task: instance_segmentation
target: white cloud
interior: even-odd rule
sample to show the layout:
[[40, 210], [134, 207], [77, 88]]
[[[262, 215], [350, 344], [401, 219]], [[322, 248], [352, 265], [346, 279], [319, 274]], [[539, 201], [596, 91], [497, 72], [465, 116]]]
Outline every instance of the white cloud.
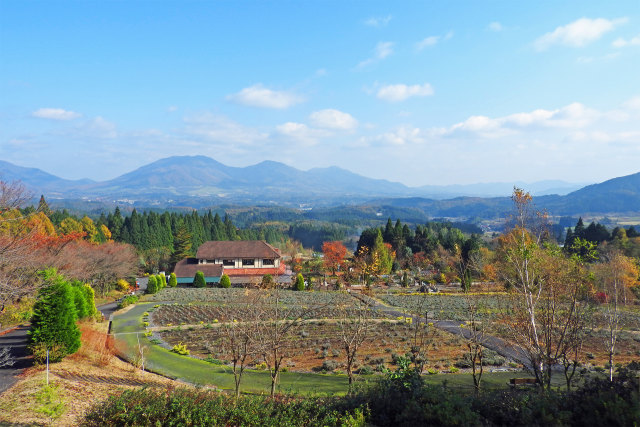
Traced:
[[79, 129], [87, 134], [97, 138], [110, 139], [116, 138], [118, 136], [117, 129], [115, 124], [99, 116], [82, 125]]
[[640, 46], [640, 35], [639, 35], [627, 40], [623, 38], [619, 38], [612, 42], [612, 46], [617, 48], [621, 48], [629, 46]]
[[75, 119], [81, 117], [80, 113], [57, 108], [41, 108], [30, 114], [34, 117], [46, 119], [65, 121]]
[[626, 101], [623, 105], [625, 108], [633, 110], [640, 110], [640, 96], [635, 96], [630, 99]]
[[391, 19], [392, 19], [392, 15], [388, 15], [384, 17], [372, 17], [368, 19], [365, 21], [365, 25], [371, 26], [374, 27], [382, 27], [387, 26]]
[[434, 92], [432, 86], [428, 83], [413, 85], [397, 84], [384, 86], [379, 89], [376, 95], [378, 98], [390, 102], [398, 102], [403, 101], [411, 97], [420, 97], [431, 96]]
[[421, 129], [407, 125], [403, 125], [395, 129], [395, 130], [371, 137], [364, 137], [360, 139], [361, 145], [379, 145], [402, 146], [410, 144], [420, 144], [425, 142]]
[[330, 135], [325, 131], [311, 128], [304, 124], [293, 122], [286, 122], [286, 123], [276, 126], [276, 131], [280, 134], [296, 142], [307, 146], [316, 145], [319, 139]]
[[564, 26], [557, 27], [554, 31], [545, 34], [534, 41], [535, 50], [542, 51], [555, 44], [559, 44], [571, 47], [582, 47], [601, 38], [606, 33], [627, 22], [628, 18], [622, 18], [610, 20], [602, 18], [593, 19], [585, 18], [581, 18], [573, 22]]
[[310, 120], [313, 125], [320, 128], [342, 130], [353, 130], [358, 126], [358, 122], [354, 117], [347, 113], [334, 109], [326, 109], [318, 111], [312, 113], [309, 117]]
[[207, 113], [185, 118], [186, 127], [184, 132], [189, 135], [201, 137], [209, 141], [221, 143], [231, 143], [245, 145], [250, 145], [258, 141], [262, 141], [268, 138], [268, 134], [264, 133], [252, 128], [246, 127], [224, 116]]
[[500, 22], [495, 21], [493, 22], [492, 22], [488, 25], [488, 29], [495, 32], [499, 32], [503, 30], [504, 28]]
[[170, 106], [167, 108], [167, 112], [174, 112], [178, 110], [178, 107], [176, 106]]
[[417, 43], [416, 44], [416, 49], [421, 50], [427, 47], [433, 46], [437, 44], [440, 38], [440, 36], [429, 36]]
[[450, 31], [443, 36], [429, 36], [418, 42], [415, 45], [416, 50], [420, 51], [428, 47], [434, 46], [442, 40], [446, 41], [452, 38], [454, 34], [453, 31]]
[[379, 42], [374, 49], [374, 55], [371, 57], [359, 63], [356, 68], [359, 69], [366, 67], [382, 60], [390, 56], [393, 52], [393, 42]]
[[242, 89], [239, 93], [229, 95], [225, 98], [232, 102], [247, 106], [262, 108], [279, 109], [286, 109], [303, 101], [301, 97], [293, 93], [282, 91], [276, 91], [266, 88], [262, 84], [258, 84]]
[[513, 114], [497, 118], [492, 118], [485, 116], [472, 116], [462, 122], [455, 124], [449, 128], [438, 132], [443, 135], [448, 135], [460, 132], [473, 133], [485, 138], [496, 138], [511, 134], [515, 131], [523, 129], [541, 129], [545, 128], [566, 129], [578, 129], [588, 127], [603, 115], [597, 111], [586, 107], [580, 103], [573, 103], [564, 107], [553, 110], [538, 109], [531, 112]]

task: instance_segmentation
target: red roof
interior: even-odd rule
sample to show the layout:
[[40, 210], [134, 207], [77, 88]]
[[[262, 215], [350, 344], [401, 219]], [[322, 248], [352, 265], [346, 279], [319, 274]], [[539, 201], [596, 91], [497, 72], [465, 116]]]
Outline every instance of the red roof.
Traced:
[[221, 277], [223, 273], [223, 266], [220, 264], [198, 264], [198, 260], [195, 258], [185, 258], [177, 263], [174, 269], [175, 277], [194, 277], [197, 271], [202, 271], [205, 277]]
[[235, 276], [262, 276], [266, 274], [270, 274], [274, 276], [281, 275], [285, 273], [286, 267], [283, 263], [277, 268], [274, 267], [270, 268], [232, 268], [225, 269], [224, 273], [230, 277]]
[[259, 258], [276, 259], [281, 257], [278, 250], [264, 241], [206, 241], [198, 249], [196, 256], [199, 259], [219, 259], [242, 258]]

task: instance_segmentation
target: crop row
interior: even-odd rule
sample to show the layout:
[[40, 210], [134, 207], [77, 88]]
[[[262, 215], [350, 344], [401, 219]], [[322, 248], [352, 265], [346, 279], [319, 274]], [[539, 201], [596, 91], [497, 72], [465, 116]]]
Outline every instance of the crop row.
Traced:
[[[244, 304], [215, 305], [211, 304], [186, 305], [181, 304], [164, 304], [157, 308], [152, 314], [150, 318], [152, 326], [167, 326], [172, 325], [226, 322], [235, 320], [242, 321], [256, 319], [256, 313], [260, 311], [260, 307]], [[291, 319], [330, 319], [344, 317], [355, 317], [358, 313], [355, 308], [340, 309], [335, 306], [308, 307], [304, 306], [289, 306], [282, 304], [277, 307], [279, 311], [277, 317], [273, 306], [266, 306], [260, 318], [265, 319], [274, 318]], [[369, 317], [380, 318], [387, 316], [383, 313], [370, 310]]]
[[505, 296], [497, 295], [480, 295], [468, 297], [464, 295], [413, 294], [379, 294], [378, 298], [390, 305], [407, 311], [409, 313], [424, 315], [426, 309], [430, 318], [440, 320], [454, 320], [463, 321], [469, 319], [470, 303], [474, 306], [480, 318], [487, 318], [500, 312], [506, 308], [507, 300]]

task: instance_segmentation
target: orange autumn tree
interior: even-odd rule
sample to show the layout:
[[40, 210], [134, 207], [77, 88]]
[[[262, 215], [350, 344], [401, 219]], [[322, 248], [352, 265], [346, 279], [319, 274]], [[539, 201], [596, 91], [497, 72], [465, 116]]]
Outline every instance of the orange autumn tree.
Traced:
[[339, 241], [325, 241], [322, 246], [322, 251], [324, 255], [324, 266], [332, 272], [332, 276], [336, 274], [336, 270], [343, 265], [347, 250], [343, 243]]

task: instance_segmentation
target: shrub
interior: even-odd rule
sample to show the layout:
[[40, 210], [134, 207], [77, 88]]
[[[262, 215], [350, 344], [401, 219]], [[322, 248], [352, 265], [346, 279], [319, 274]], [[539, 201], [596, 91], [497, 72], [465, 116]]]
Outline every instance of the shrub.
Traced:
[[118, 308], [120, 309], [136, 303], [138, 302], [139, 298], [137, 295], [129, 295], [125, 297], [118, 303]]
[[175, 274], [175, 273], [172, 272], [170, 275], [168, 285], [170, 287], [176, 287], [177, 285], [177, 278]]
[[336, 361], [332, 360], [325, 360], [322, 365], [321, 370], [328, 371], [332, 371], [338, 368], [338, 364]]
[[66, 355], [75, 353], [79, 348], [81, 344], [80, 338], [81, 334], [76, 324], [77, 316], [77, 310], [75, 305], [71, 285], [54, 269], [41, 271], [40, 274], [49, 285], [44, 287], [39, 291], [37, 300], [34, 306], [34, 314], [31, 320], [31, 328], [28, 339], [32, 353], [39, 344], [51, 349], [57, 346], [61, 347], [60, 352], [49, 357], [51, 362], [58, 362]]
[[148, 281], [146, 293], [149, 294], [153, 294], [157, 293], [159, 289], [156, 277], [152, 275], [148, 276]]
[[158, 286], [159, 290], [160, 290], [164, 289], [167, 285], [167, 283], [166, 276], [163, 274], [159, 274], [155, 277], [157, 277]]
[[116, 283], [116, 290], [120, 291], [121, 292], [125, 292], [129, 291], [130, 287], [130, 283], [123, 279], [119, 279]]
[[193, 285], [198, 288], [202, 288], [206, 287], [206, 280], [203, 272], [198, 270], [195, 274], [194, 278]]
[[297, 291], [303, 291], [305, 288], [304, 282], [304, 278], [302, 274], [300, 273], [298, 273], [296, 277], [294, 288]]
[[230, 288], [231, 286], [231, 282], [229, 276], [225, 274], [223, 274], [220, 280], [220, 282], [219, 284], [221, 288]]
[[191, 353], [190, 352], [187, 348], [186, 344], [179, 343], [179, 344], [174, 345], [171, 351], [181, 355], [188, 355]]

